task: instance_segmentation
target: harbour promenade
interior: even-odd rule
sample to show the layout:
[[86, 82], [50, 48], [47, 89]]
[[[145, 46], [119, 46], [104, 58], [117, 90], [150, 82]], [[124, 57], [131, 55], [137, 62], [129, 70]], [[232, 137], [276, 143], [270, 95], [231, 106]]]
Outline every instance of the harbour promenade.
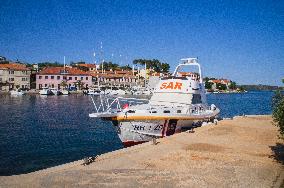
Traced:
[[150, 142], [132, 147], [119, 150], [94, 157], [94, 161], [88, 165], [82, 165], [84, 161], [82, 160], [43, 170], [27, 174], [11, 176], [4, 176], [0, 177], [0, 187], [280, 187], [284, 178], [283, 141], [279, 140], [277, 136], [278, 135], [277, 128], [273, 125], [271, 116], [248, 116], [244, 117], [236, 117], [232, 120], [222, 120], [216, 125], [210, 125], [197, 128], [192, 132], [185, 132], [157, 140], [156, 146]]

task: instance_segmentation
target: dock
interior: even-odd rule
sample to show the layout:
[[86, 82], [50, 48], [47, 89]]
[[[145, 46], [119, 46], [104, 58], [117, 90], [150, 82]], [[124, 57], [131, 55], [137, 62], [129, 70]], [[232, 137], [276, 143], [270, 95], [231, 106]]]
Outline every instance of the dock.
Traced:
[[197, 128], [190, 132], [179, 133], [169, 137], [158, 139], [155, 145], [150, 142], [119, 150], [97, 156], [93, 156], [93, 161], [87, 165], [83, 165], [84, 159], [78, 161], [26, 174], [0, 177], [0, 187], [116, 187], [280, 187], [284, 185], [284, 142], [278, 138], [278, 134], [277, 127], [273, 126], [271, 116], [240, 116], [232, 119], [219, 121], [217, 125], [208, 125]]

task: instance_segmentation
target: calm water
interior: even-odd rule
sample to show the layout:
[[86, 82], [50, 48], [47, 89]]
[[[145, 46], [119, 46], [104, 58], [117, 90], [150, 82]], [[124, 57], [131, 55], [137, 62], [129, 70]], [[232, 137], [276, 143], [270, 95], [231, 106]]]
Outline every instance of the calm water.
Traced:
[[[0, 95], [0, 175], [8, 175], [25, 173], [81, 159], [87, 156], [92, 156], [122, 148], [123, 147], [115, 131], [110, 122], [105, 122], [89, 118], [88, 114], [94, 110], [89, 97], [81, 95], [61, 96], [47, 96], [32, 95], [13, 97], [6, 95]], [[221, 109], [221, 117], [230, 117], [243, 114], [271, 114], [271, 98], [274, 92], [252, 92], [243, 94], [213, 94], [207, 95], [209, 104], [214, 103]]]

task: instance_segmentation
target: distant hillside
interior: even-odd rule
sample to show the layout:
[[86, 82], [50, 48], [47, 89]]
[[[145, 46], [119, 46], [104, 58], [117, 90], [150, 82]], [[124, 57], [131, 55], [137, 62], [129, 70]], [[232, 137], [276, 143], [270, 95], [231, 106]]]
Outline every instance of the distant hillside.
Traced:
[[248, 91], [253, 90], [278, 90], [278, 89], [282, 90], [284, 89], [283, 87], [273, 86], [267, 85], [263, 85], [259, 84], [261, 85], [240, 85], [237, 87], [242, 87], [244, 89]]

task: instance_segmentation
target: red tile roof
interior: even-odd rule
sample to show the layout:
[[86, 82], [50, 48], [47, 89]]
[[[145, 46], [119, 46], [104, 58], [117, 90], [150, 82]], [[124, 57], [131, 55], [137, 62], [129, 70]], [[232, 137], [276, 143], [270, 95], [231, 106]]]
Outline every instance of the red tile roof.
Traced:
[[66, 73], [64, 73], [64, 67], [49, 67], [45, 68], [37, 74], [42, 75], [58, 75], [62, 74], [73, 75], [89, 75], [88, 73], [76, 68], [72, 68], [68, 67], [65, 68]]
[[217, 83], [221, 83], [221, 81], [219, 80], [210, 80], [210, 82]]
[[90, 68], [96, 68], [97, 65], [93, 64], [78, 64], [78, 66]]
[[30, 69], [26, 67], [26, 65], [14, 63], [10, 63], [8, 64], [0, 64], [0, 69], [8, 69], [13, 70], [26, 71], [30, 70]]

